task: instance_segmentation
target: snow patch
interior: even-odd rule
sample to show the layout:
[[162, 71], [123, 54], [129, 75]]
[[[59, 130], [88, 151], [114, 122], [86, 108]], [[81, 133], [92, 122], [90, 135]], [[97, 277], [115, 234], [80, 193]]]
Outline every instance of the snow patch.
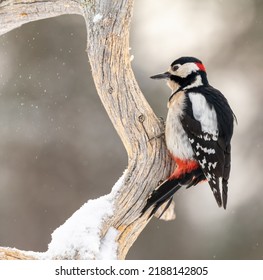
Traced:
[[96, 23], [100, 21], [103, 17], [103, 15], [102, 15], [99, 13], [95, 15], [93, 19], [93, 23]]
[[101, 243], [100, 254], [99, 252], [98, 259], [101, 260], [116, 260], [117, 258], [117, 251], [118, 243], [116, 242], [116, 238], [118, 234], [118, 230], [114, 229], [116, 228], [111, 227], [103, 239]]
[[113, 215], [114, 207], [113, 208], [115, 198], [118, 194], [120, 188], [123, 184], [126, 176], [126, 169], [123, 174], [115, 184], [112, 189], [111, 193], [93, 200], [90, 200], [86, 203], [78, 210], [62, 225], [55, 230], [52, 234], [52, 239], [48, 247], [48, 251], [42, 255], [42, 258], [49, 259], [59, 258], [61, 256], [68, 259], [72, 259], [77, 257], [80, 259], [116, 259], [117, 245], [115, 241], [118, 231], [111, 227], [103, 239], [101, 236], [101, 230], [104, 220]]

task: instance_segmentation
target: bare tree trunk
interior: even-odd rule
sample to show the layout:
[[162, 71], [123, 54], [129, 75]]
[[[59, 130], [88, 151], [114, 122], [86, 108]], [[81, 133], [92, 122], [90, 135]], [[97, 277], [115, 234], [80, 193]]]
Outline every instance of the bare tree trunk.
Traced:
[[[116, 255], [116, 259], [124, 259], [129, 249], [132, 245], [148, 222], [147, 215], [140, 217], [140, 212], [144, 205], [150, 192], [157, 187], [159, 181], [167, 177], [172, 166], [171, 161], [162, 138], [155, 138], [163, 132], [163, 126], [150, 107], [140, 90], [136, 81], [131, 67], [129, 51], [129, 31], [133, 5], [134, 0], [117, 0], [113, 1], [97, 0], [75, 0], [39, 1], [26, 0], [22, 2], [17, 0], [2, 0], [0, 4], [0, 34], [5, 33], [25, 23], [36, 20], [66, 14], [80, 14], [84, 16], [87, 28], [87, 52], [91, 66], [92, 73], [99, 96], [109, 116], [127, 151], [128, 157], [128, 167], [115, 188], [104, 200], [113, 208], [102, 216], [98, 226], [99, 244], [95, 250], [89, 248], [85, 251], [76, 244], [74, 254], [66, 249], [68, 244], [65, 244], [65, 250], [56, 251], [54, 244], [58, 241], [61, 232], [69, 226], [70, 220], [84, 212], [84, 208], [90, 206], [90, 201], [78, 211], [52, 235], [52, 239], [48, 252], [40, 254], [4, 248], [0, 248], [0, 259], [48, 258], [53, 259], [92, 259], [103, 258], [103, 245], [109, 237], [114, 238]], [[90, 234], [87, 228], [91, 227], [88, 218], [80, 221], [84, 225], [85, 231], [77, 234], [83, 234], [84, 238], [89, 242]], [[173, 210], [167, 219], [174, 215]], [[60, 241], [67, 243], [67, 238]], [[114, 229], [114, 235], [110, 234]]]

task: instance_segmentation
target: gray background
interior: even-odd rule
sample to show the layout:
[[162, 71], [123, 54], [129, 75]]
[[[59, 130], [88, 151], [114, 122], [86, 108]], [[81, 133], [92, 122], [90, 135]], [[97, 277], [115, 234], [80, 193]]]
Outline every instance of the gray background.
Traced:
[[[52, 232], [86, 201], [108, 193], [127, 165], [126, 153], [96, 94], [86, 53], [86, 33], [84, 21], [81, 16], [63, 16], [31, 23], [0, 37], [0, 245], [35, 251], [46, 251]], [[173, 60], [183, 55], [197, 56], [206, 66], [210, 83], [224, 93], [235, 111], [239, 122], [235, 129], [233, 141], [233, 155], [229, 195], [229, 205], [226, 211], [218, 208], [207, 184], [203, 184], [189, 190], [182, 190], [175, 196], [177, 219], [171, 223], [153, 219], [142, 233], [128, 254], [128, 259], [263, 259], [262, 150], [262, 92], [263, 2], [255, 0], [212, 1], [208, 0], [169, 0], [157, 1], [143, 0], [135, 2], [131, 34], [131, 54], [135, 57], [132, 63], [138, 82], [144, 94], [158, 116], [166, 116], [166, 105], [170, 92], [164, 83], [151, 80], [147, 77], [165, 70]]]

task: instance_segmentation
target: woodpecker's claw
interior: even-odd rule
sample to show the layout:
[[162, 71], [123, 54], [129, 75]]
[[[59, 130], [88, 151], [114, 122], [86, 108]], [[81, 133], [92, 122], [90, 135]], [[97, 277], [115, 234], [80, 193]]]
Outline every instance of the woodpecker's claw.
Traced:
[[150, 140], [147, 141], [157, 140], [155, 139], [160, 139], [160, 138], [165, 136], [165, 133], [163, 132], [159, 134], [148, 139]]
[[160, 117], [158, 118], [161, 124], [162, 129], [161, 127], [162, 132], [159, 134], [150, 138], [149, 137], [149, 141], [152, 141], [154, 138], [155, 140], [165, 136], [165, 122], [163, 118], [164, 117]]

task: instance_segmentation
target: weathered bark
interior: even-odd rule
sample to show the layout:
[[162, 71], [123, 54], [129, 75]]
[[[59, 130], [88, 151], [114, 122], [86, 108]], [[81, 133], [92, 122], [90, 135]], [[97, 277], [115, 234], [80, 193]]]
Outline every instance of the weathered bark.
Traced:
[[0, 3], [0, 35], [5, 33], [24, 24], [29, 22], [46, 18], [53, 17], [65, 14], [81, 14], [82, 10], [80, 3], [82, 1], [66, 0], [51, 0], [47, 1], [43, 0], [27, 0], [23, 1], [19, 0], [2, 0]]
[[0, 247], [0, 260], [32, 260], [36, 258], [34, 257], [29, 253], [12, 248], [6, 248]]
[[[107, 1], [103, 0], [75, 1], [64, 0], [52, 1], [17, 1], [5, 0], [0, 2], [0, 35], [29, 21], [70, 13], [75, 13], [84, 15], [87, 28], [87, 52], [91, 66], [92, 73], [99, 96], [109, 116], [127, 151], [128, 157], [128, 166], [123, 184], [114, 200], [114, 214], [105, 220], [101, 232], [101, 237], [105, 236], [109, 228], [113, 227], [118, 230], [117, 240], [118, 244], [117, 259], [124, 259], [129, 249], [148, 222], [146, 215], [140, 218], [140, 213], [150, 192], [157, 186], [159, 181], [167, 177], [170, 171], [172, 163], [167, 151], [162, 137], [155, 138], [163, 132], [163, 125], [156, 116], [142, 94], [136, 81], [131, 67], [129, 51], [129, 31], [133, 5], [134, 0], [121, 0]], [[18, 250], [0, 248], [0, 258], [4, 259], [14, 255], [14, 258], [22, 258], [23, 252], [17, 257], [13, 254]], [[166, 219], [170, 219], [174, 214], [172, 210]], [[67, 256], [53, 256], [62, 259]], [[76, 253], [77, 258], [81, 258], [77, 251]], [[24, 252], [24, 258], [29, 258]]]

